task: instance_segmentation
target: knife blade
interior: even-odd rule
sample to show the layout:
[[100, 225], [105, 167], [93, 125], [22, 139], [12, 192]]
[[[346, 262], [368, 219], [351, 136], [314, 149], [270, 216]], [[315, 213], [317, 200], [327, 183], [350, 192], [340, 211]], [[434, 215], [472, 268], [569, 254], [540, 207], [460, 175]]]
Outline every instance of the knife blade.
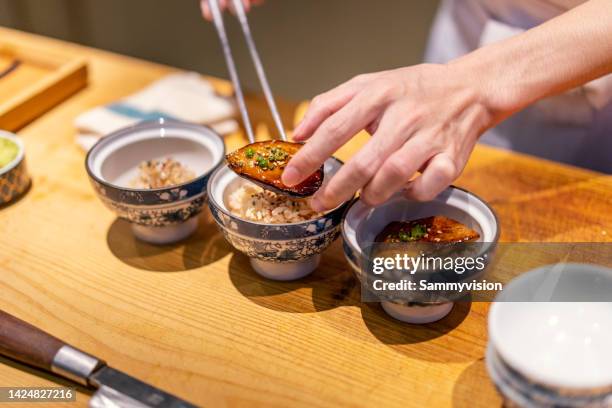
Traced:
[[71, 346], [49, 334], [9, 314], [0, 310], [0, 354], [22, 362], [62, 376], [87, 387], [97, 390], [90, 401], [90, 407], [145, 408], [192, 408], [197, 406], [156, 388], [109, 366], [102, 360]]
[[90, 407], [145, 407], [174, 408], [193, 408], [195, 406], [172, 395], [151, 386], [135, 378], [107, 366], [104, 366], [93, 373], [89, 378], [89, 382], [98, 389], [94, 396], [90, 402]]

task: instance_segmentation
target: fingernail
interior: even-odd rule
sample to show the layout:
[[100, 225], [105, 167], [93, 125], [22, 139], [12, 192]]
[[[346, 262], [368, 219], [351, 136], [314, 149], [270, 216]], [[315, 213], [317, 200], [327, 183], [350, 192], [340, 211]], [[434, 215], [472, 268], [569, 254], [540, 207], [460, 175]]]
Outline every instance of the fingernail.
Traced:
[[293, 186], [299, 182], [299, 172], [293, 167], [288, 166], [284, 170], [281, 179], [284, 184], [289, 187]]

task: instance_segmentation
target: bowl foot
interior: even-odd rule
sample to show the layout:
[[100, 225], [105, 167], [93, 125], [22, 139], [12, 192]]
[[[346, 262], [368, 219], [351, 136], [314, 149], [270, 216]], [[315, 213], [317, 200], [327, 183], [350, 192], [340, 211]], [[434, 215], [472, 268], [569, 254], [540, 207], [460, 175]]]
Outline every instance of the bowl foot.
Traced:
[[197, 228], [198, 222], [198, 217], [193, 217], [179, 224], [170, 225], [162, 227], [146, 226], [135, 224], [131, 224], [132, 229], [134, 234], [138, 239], [152, 244], [161, 245], [174, 243], [184, 239], [191, 235]]
[[319, 264], [321, 256], [320, 255], [316, 255], [301, 261], [289, 262], [279, 262], [265, 261], [255, 258], [250, 258], [251, 265], [258, 274], [268, 279], [280, 281], [288, 281], [300, 279], [308, 275], [314, 271]]
[[429, 306], [410, 306], [389, 302], [381, 302], [381, 305], [385, 312], [395, 319], [408, 323], [417, 324], [424, 324], [434, 322], [440, 320], [450, 313], [454, 305], [452, 302]]

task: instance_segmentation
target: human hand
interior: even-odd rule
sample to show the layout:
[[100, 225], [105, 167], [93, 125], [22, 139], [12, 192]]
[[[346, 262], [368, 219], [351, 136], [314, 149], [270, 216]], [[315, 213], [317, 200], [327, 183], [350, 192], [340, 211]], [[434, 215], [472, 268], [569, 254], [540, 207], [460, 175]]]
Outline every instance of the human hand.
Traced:
[[[200, 4], [203, 17], [208, 21], [212, 21], [213, 18], [208, 0], [201, 0]], [[263, 4], [264, 0], [242, 0], [245, 11], [249, 11], [253, 5], [258, 5]], [[227, 9], [233, 10], [233, 0], [218, 0], [221, 11], [225, 11]]]
[[[293, 137], [295, 141], [308, 141], [287, 165], [282, 177], [284, 183], [291, 186], [300, 182], [317, 169], [329, 157], [359, 131], [366, 129], [373, 136], [312, 199], [312, 207], [318, 211], [331, 209], [349, 199], [361, 188], [361, 197], [368, 205], [376, 205], [385, 201], [395, 192], [404, 187], [407, 195], [414, 199], [424, 201], [431, 200], [460, 175], [479, 136], [508, 113], [486, 95], [488, 90], [481, 78], [471, 70], [457, 65], [424, 65], [416, 66], [358, 76], [334, 89], [314, 98], [303, 120], [295, 130]], [[417, 171], [422, 175], [410, 181]]]

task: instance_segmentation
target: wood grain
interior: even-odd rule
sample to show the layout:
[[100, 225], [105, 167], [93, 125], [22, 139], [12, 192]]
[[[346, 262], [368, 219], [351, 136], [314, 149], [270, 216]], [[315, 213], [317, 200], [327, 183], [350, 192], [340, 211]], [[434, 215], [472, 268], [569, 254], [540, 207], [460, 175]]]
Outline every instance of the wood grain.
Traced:
[[[182, 243], [162, 248], [135, 241], [124, 222], [116, 220], [94, 195], [84, 170], [84, 155], [74, 143], [73, 119], [82, 111], [133, 92], [172, 70], [168, 67], [3, 29], [0, 34], [87, 57], [91, 68], [90, 85], [22, 130], [34, 183], [28, 195], [0, 212], [0, 307], [122, 370], [184, 398], [207, 407], [411, 407], [434, 406], [483, 407], [499, 406], [500, 401], [483, 367], [488, 303], [459, 304], [443, 321], [423, 326], [404, 325], [386, 316], [377, 305], [360, 303], [359, 287], [342, 254], [340, 241], [327, 250], [320, 268], [313, 275], [297, 282], [283, 283], [267, 281], [255, 275], [244, 256], [231, 250], [206, 213], [195, 236]], [[479, 145], [458, 183], [490, 201], [500, 217], [504, 241], [611, 241], [612, 232], [612, 178]], [[13, 365], [0, 364], [0, 386], [49, 385], [59, 380]], [[362, 134], [337, 153], [346, 161], [368, 137]], [[228, 150], [237, 148], [247, 140], [239, 133], [226, 138]], [[86, 406], [89, 396], [79, 391], [76, 406]], [[285, 118], [292, 116], [295, 105], [281, 104]], [[258, 100], [251, 100], [255, 112], [262, 112], [266, 106]], [[262, 121], [258, 127], [261, 136], [274, 125]], [[227, 82], [214, 83], [228, 93]]]

